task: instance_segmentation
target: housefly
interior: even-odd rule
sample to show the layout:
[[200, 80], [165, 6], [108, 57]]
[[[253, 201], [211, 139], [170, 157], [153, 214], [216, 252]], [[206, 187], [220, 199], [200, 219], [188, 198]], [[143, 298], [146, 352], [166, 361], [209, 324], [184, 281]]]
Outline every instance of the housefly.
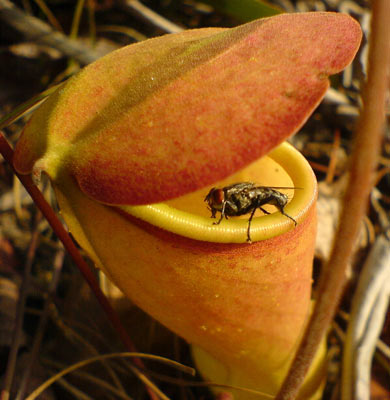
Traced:
[[251, 242], [250, 232], [251, 222], [257, 209], [259, 209], [266, 214], [271, 214], [261, 206], [269, 204], [276, 206], [281, 213], [293, 221], [296, 227], [297, 223], [291, 216], [284, 212], [284, 208], [288, 201], [288, 196], [275, 189], [298, 189], [289, 187], [277, 187], [257, 186], [251, 182], [243, 182], [234, 184], [220, 188], [212, 188], [204, 199], [207, 203], [212, 214], [211, 217], [216, 219], [216, 213], [219, 212], [221, 213], [219, 220], [213, 224], [218, 224], [222, 221], [223, 217], [228, 218], [228, 216], [239, 216], [251, 213], [250, 214], [247, 231], [247, 241]]

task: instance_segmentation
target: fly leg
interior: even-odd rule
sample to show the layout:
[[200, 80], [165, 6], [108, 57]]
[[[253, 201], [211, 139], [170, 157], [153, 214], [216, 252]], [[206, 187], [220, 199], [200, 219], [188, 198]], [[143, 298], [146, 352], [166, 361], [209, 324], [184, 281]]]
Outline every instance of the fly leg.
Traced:
[[263, 213], [268, 215], [270, 214], [272, 214], [263, 208], [264, 207], [259, 206], [259, 208]]
[[297, 224], [296, 220], [286, 213], [285, 214], [284, 208], [287, 202], [288, 201], [281, 201], [283, 200], [279, 198], [275, 198], [276, 203], [274, 203], [277, 208], [279, 209], [282, 214], [283, 215], [287, 217], [294, 222], [294, 225], [297, 226]]
[[284, 211], [284, 207], [280, 207], [280, 211], [283, 215], [287, 217], [294, 222], [295, 226], [297, 226], [297, 224], [296, 220], [286, 213]]
[[213, 225], [217, 225], [220, 224], [224, 216], [225, 216], [226, 219], [225, 213], [225, 209], [226, 201], [223, 201], [222, 206], [221, 214], [219, 220], [215, 222], [213, 222]]
[[251, 241], [250, 232], [251, 222], [256, 211], [257, 207], [255, 207], [252, 211], [250, 216], [248, 220], [247, 237], [247, 242], [249, 243], [253, 242]]

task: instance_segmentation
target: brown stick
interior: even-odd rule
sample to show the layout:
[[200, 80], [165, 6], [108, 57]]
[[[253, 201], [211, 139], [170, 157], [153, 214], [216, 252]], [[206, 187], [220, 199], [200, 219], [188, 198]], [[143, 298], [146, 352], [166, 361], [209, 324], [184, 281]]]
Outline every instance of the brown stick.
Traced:
[[324, 269], [321, 277], [318, 301], [307, 327], [305, 336], [301, 343], [291, 367], [289, 373], [276, 398], [278, 400], [295, 399], [297, 394], [306, 373], [321, 341], [335, 313], [345, 285], [347, 264], [352, 254], [354, 244], [358, 234], [361, 221], [365, 214], [366, 206], [373, 180], [373, 174], [376, 164], [382, 137], [385, 118], [385, 104], [390, 68], [390, 27], [388, 20], [390, 13], [390, 0], [374, 0], [372, 3], [373, 9], [370, 44], [368, 77], [363, 95], [363, 108], [357, 129], [353, 152], [351, 157], [350, 178], [345, 198], [340, 222], [334, 246], [329, 263]]
[[[90, 287], [115, 330], [118, 334], [122, 342], [130, 352], [136, 351], [134, 346], [126, 330], [122, 324], [118, 316], [101, 290], [99, 284], [89, 266], [81, 255], [77, 247], [59, 220], [56, 215], [39, 190], [34, 184], [30, 176], [17, 173], [13, 166], [13, 151], [0, 130], [0, 153], [13, 169], [15, 174], [21, 182], [34, 201], [34, 202], [47, 220], [57, 236], [61, 241]], [[143, 362], [139, 358], [135, 358], [134, 363], [137, 367], [144, 368]], [[157, 396], [147, 387], [151, 399], [157, 399]]]

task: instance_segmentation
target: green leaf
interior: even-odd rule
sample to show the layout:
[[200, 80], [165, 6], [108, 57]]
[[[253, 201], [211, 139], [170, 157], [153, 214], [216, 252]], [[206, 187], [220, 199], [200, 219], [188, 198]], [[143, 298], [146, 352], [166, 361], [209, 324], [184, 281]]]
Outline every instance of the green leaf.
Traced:
[[243, 22], [248, 22], [257, 19], [261, 18], [268, 17], [279, 14], [284, 11], [276, 6], [270, 5], [265, 1], [259, 0], [203, 0], [204, 2], [213, 6], [217, 10], [221, 12], [234, 17], [239, 20]]

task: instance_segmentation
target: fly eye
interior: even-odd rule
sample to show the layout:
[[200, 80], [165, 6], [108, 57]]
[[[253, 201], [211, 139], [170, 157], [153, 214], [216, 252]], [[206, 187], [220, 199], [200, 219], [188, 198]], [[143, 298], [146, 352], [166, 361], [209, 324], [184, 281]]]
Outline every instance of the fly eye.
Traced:
[[224, 193], [222, 189], [217, 189], [213, 192], [212, 196], [213, 198], [213, 202], [216, 204], [222, 204], [222, 203], [224, 199]]

